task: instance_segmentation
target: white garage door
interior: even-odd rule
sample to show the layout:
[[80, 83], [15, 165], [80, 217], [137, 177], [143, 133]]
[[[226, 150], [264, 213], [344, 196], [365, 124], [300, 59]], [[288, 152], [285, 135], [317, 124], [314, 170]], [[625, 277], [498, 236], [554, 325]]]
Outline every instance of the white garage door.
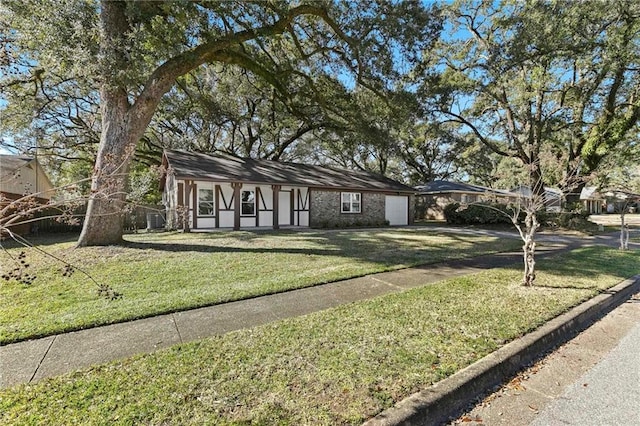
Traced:
[[408, 196], [391, 196], [387, 195], [385, 201], [385, 218], [389, 221], [390, 225], [408, 225]]

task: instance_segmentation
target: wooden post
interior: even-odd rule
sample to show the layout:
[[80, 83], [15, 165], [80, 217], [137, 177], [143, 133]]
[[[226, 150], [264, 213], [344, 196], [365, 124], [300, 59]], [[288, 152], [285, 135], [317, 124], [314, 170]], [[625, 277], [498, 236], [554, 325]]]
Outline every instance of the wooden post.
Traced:
[[273, 225], [273, 229], [275, 230], [279, 229], [279, 193], [281, 186], [279, 185], [272, 185], [273, 195], [272, 194], [273, 199], [272, 202], [273, 206], [272, 213], [273, 217], [272, 219]]
[[189, 216], [190, 206], [189, 199], [190, 201], [190, 195], [192, 188], [192, 181], [188, 180], [185, 180], [184, 187], [184, 201], [183, 224], [183, 232], [187, 233], [190, 232]]
[[241, 201], [242, 203], [240, 190], [242, 187], [242, 183], [238, 182], [232, 182], [231, 185], [234, 191], [233, 200], [234, 198], [234, 225], [233, 230], [240, 230], [241, 214]]
[[294, 212], [297, 210], [295, 206], [296, 206], [295, 201], [296, 203], [295, 194], [295, 188], [292, 188], [290, 194], [290, 207], [291, 205], [290, 212], [290, 225], [292, 226], [296, 225], [295, 222]]

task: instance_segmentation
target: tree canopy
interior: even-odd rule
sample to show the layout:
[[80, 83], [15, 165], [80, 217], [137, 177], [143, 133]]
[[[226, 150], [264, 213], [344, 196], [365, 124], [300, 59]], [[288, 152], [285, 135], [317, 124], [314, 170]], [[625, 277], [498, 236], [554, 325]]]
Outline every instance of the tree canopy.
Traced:
[[[424, 102], [443, 120], [460, 124], [473, 137], [499, 155], [518, 159], [529, 172], [531, 186], [555, 174], [554, 168], [562, 168], [562, 179], [550, 178], [558, 183], [571, 184], [576, 176], [591, 173], [606, 155], [624, 142], [628, 132], [636, 126], [640, 111], [638, 92], [640, 88], [638, 46], [640, 6], [634, 2], [592, 2], [582, 3], [560, 2], [484, 2], [462, 1], [448, 9], [449, 33], [441, 42], [437, 61], [424, 70]], [[545, 157], [555, 156], [556, 161], [545, 161], [549, 169], [543, 170]]]
[[[284, 108], [309, 97], [327, 78], [340, 81], [344, 87], [359, 86], [377, 92], [388, 90], [396, 79], [434, 39], [441, 25], [434, 11], [415, 3], [395, 4], [389, 1], [371, 1], [355, 3], [311, 2], [292, 5], [288, 2], [217, 2], [124, 2], [68, 0], [64, 2], [8, 1], [2, 4], [4, 67], [10, 71], [0, 84], [4, 93], [19, 94], [13, 87], [33, 87], [33, 97], [46, 103], [48, 87], [68, 86], [82, 88], [99, 100], [99, 110], [69, 106], [60, 112], [65, 125], [85, 110], [99, 116], [99, 146], [94, 167], [92, 193], [104, 193], [103, 189], [110, 188], [107, 199], [91, 198], [80, 245], [105, 244], [120, 241], [121, 233], [117, 212], [121, 203], [132, 156], [165, 94], [171, 91], [177, 79], [189, 84], [187, 75], [206, 63], [213, 74], [230, 66], [248, 74], [273, 88], [271, 101]], [[32, 107], [32, 123], [41, 119], [39, 108]], [[13, 97], [8, 103], [25, 105]], [[304, 125], [292, 133], [304, 134]], [[186, 86], [183, 94], [196, 91]]]
[[[76, 0], [5, 0], [0, 5], [0, 144], [26, 153], [37, 145], [41, 152], [71, 161], [59, 163], [58, 176], [92, 177], [91, 200], [81, 245], [115, 243], [122, 237], [117, 213], [125, 195], [133, 157], [143, 165], [157, 164], [161, 150], [168, 147], [207, 152], [222, 151], [241, 156], [333, 164], [375, 171], [414, 184], [445, 178], [465, 179], [491, 187], [528, 183], [540, 192], [543, 185], [557, 185], [566, 190], [597, 173], [635, 142], [640, 111], [639, 3], [619, 0], [608, 2], [480, 2], [464, 0], [448, 5], [428, 6], [422, 3], [369, 0], [358, 2], [309, 1], [294, 4], [284, 1], [237, 1], [159, 2]], [[135, 166], [138, 181], [143, 166]]]

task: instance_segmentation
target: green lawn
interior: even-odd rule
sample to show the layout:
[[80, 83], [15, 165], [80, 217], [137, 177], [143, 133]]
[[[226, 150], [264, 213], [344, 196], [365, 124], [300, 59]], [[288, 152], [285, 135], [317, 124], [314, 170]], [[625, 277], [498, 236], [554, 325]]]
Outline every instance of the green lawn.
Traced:
[[[45, 240], [35, 241], [52, 253], [88, 271], [98, 282], [109, 285], [123, 297], [113, 301], [99, 297], [92, 282], [78, 271], [69, 278], [62, 277], [61, 264], [32, 250], [28, 251], [26, 260], [30, 271], [38, 277], [30, 286], [14, 281], [1, 281], [0, 300], [6, 301], [0, 313], [0, 344], [67, 331], [288, 290], [382, 271], [517, 248], [519, 241], [493, 238], [438, 234], [428, 229], [385, 229], [379, 230], [287, 232], [241, 232], [145, 234], [128, 235], [126, 246], [73, 249], [74, 241]], [[0, 252], [0, 265], [11, 265], [6, 253]], [[14, 256], [18, 254], [19, 247], [8, 250]]]
[[430, 285], [405, 292], [356, 303], [188, 344], [179, 345], [156, 353], [104, 365], [30, 385], [24, 385], [0, 392], [0, 423], [5, 424], [217, 424], [268, 424], [315, 425], [358, 424], [414, 392], [446, 377], [581, 302], [639, 271], [638, 252], [589, 247], [540, 261], [536, 287], [520, 287], [521, 270], [517, 269], [498, 269]]

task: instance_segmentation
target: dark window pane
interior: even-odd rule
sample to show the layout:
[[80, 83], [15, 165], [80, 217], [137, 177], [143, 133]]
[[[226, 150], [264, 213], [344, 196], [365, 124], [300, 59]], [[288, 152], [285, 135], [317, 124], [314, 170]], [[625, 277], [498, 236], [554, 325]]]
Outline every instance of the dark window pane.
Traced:
[[200, 189], [199, 192], [199, 197], [200, 201], [213, 201], [213, 190], [207, 189]]
[[242, 203], [242, 215], [253, 215], [255, 211], [255, 205], [252, 203]]
[[198, 215], [203, 216], [213, 216], [214, 214], [213, 189], [198, 189]]

